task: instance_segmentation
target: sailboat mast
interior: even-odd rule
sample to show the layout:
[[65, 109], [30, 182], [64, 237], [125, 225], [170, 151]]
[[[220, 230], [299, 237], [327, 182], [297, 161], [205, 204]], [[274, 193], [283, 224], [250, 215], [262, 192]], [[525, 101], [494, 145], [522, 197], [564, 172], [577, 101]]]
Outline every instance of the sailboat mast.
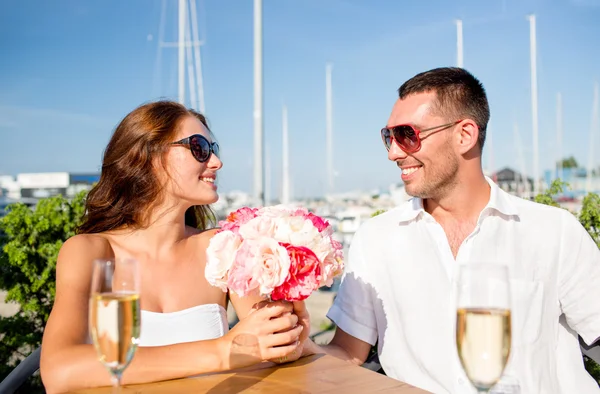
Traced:
[[326, 66], [326, 138], [327, 182], [327, 193], [333, 193], [334, 184], [333, 177], [333, 143], [332, 106], [332, 84], [331, 80], [332, 64], [328, 63]]
[[562, 129], [563, 125], [562, 114], [562, 96], [559, 91], [557, 94], [557, 111], [556, 115], [557, 131], [557, 162], [556, 164], [557, 172], [556, 176], [560, 179], [564, 181], [563, 176], [563, 162], [562, 164], [563, 156], [562, 158], [563, 153], [562, 144], [563, 144], [562, 137]]
[[262, 0], [254, 0], [254, 115], [253, 113], [254, 121], [254, 196], [259, 203], [263, 205], [265, 204], [264, 186], [263, 181], [264, 176], [263, 149], [264, 145], [263, 126], [263, 86], [262, 43]]
[[456, 20], [457, 36], [457, 67], [463, 68], [463, 25], [462, 20]]
[[530, 27], [530, 62], [531, 84], [532, 119], [533, 145], [533, 167], [534, 193], [536, 196], [539, 192], [539, 161], [538, 138], [538, 98], [537, 75], [537, 53], [536, 30], [536, 15], [530, 15], [529, 17]]
[[586, 192], [589, 193], [592, 191], [592, 173], [594, 165], [594, 148], [595, 138], [598, 132], [599, 124], [599, 117], [600, 105], [599, 88], [597, 80], [594, 84], [594, 91], [592, 113], [592, 119], [590, 131], [590, 136], [589, 151], [587, 171], [586, 188]]
[[282, 111], [282, 155], [282, 193], [281, 204], [290, 204], [290, 184], [289, 161], [288, 119], [287, 108], [284, 104]]
[[190, 12], [192, 21], [191, 22], [193, 38], [194, 60], [196, 78], [196, 87], [198, 103], [197, 109], [204, 115], [206, 111], [205, 104], [201, 58], [201, 46], [202, 44], [199, 39], [197, 15], [196, 0], [190, 0]]
[[[516, 151], [517, 153], [520, 176], [521, 190], [522, 188], [521, 197], [523, 193], [529, 192], [529, 183], [527, 180], [527, 174], [524, 155], [522, 143], [517, 122], [514, 122], [513, 127], [513, 131]], [[517, 184], [517, 190], [519, 187]]]
[[178, 30], [179, 34], [178, 51], [179, 56], [178, 59], [178, 102], [185, 105], [185, 37], [186, 15], [186, 0], [179, 0], [179, 21]]

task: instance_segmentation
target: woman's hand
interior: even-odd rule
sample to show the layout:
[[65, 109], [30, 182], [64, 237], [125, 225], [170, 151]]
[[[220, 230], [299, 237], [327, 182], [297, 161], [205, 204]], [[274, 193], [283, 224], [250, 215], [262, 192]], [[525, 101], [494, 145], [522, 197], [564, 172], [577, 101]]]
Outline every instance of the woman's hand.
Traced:
[[283, 363], [295, 361], [301, 357], [313, 354], [315, 352], [307, 350], [305, 346], [309, 340], [310, 328], [310, 317], [304, 301], [293, 301], [293, 312], [298, 318], [298, 325], [303, 327], [299, 340], [298, 348], [288, 355], [271, 361], [278, 363]]
[[251, 313], [234, 326], [221, 340], [224, 345], [223, 360], [226, 369], [235, 369], [251, 365], [268, 360], [283, 360], [295, 354], [301, 355], [302, 351], [299, 347], [301, 338], [306, 338], [308, 334], [302, 335], [304, 331], [308, 331], [303, 323], [298, 324], [299, 320], [298, 316], [293, 313], [294, 307], [291, 303], [281, 301], [271, 302], [264, 301], [256, 305]]

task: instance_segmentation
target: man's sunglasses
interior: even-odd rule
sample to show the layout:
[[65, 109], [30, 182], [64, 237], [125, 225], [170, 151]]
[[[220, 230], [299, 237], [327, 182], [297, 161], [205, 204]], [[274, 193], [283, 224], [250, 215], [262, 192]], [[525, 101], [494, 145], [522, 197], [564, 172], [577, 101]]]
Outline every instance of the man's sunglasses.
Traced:
[[[385, 127], [381, 129], [381, 137], [386, 148], [389, 152], [393, 140], [395, 141], [401, 149], [407, 153], [414, 153], [419, 151], [421, 147], [421, 141], [434, 133], [455, 125], [461, 122], [463, 120], [459, 120], [454, 122], [425, 129], [420, 130], [409, 124], [403, 124], [390, 127]], [[421, 134], [429, 131], [433, 131], [427, 135], [423, 135]]]
[[189, 147], [194, 158], [198, 161], [202, 163], [208, 161], [212, 153], [219, 158], [219, 145], [215, 142], [210, 142], [203, 136], [199, 134], [196, 134], [191, 136], [175, 142], [172, 142], [173, 145], [184, 145]]

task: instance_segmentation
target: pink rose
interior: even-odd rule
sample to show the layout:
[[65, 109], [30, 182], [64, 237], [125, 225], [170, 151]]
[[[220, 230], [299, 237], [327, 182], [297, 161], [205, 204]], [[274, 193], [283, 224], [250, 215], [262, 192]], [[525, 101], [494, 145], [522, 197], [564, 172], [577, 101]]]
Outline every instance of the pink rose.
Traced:
[[309, 211], [305, 208], [301, 207], [295, 209], [292, 214], [294, 216], [303, 216], [303, 217], [308, 215], [309, 213]]
[[244, 240], [236, 255], [236, 257], [229, 273], [227, 284], [230, 289], [240, 296], [246, 296], [254, 293], [258, 290], [263, 295], [269, 295], [275, 287], [280, 286], [289, 275], [290, 261], [287, 250], [272, 238], [264, 237], [254, 240]]
[[272, 300], [300, 301], [305, 299], [312, 294], [313, 291], [317, 290], [321, 281], [321, 265], [316, 255], [309, 248], [294, 246], [286, 243], [281, 245], [287, 250], [291, 263], [288, 276], [282, 285], [274, 289], [271, 295]]
[[229, 271], [227, 282], [227, 286], [230, 290], [235, 292], [239, 296], [245, 296], [250, 294], [259, 287], [259, 282], [253, 277], [253, 263], [255, 256], [254, 254], [256, 249], [252, 241], [243, 241], [237, 252], [236, 257]]
[[331, 242], [332, 247], [334, 250], [334, 257], [337, 259], [343, 259], [343, 245], [339, 242], [335, 240], [332, 237]]
[[312, 213], [307, 213], [309, 214], [305, 217], [308, 219], [312, 221], [313, 225], [317, 228], [319, 232], [322, 232], [330, 228], [330, 223], [319, 216], [315, 215]]
[[321, 217], [310, 212], [305, 208], [298, 208], [293, 212], [293, 216], [301, 216], [311, 221], [318, 230], [320, 232], [326, 231], [329, 236], [332, 232], [332, 230], [329, 222]]
[[230, 213], [224, 221], [220, 221], [219, 224], [222, 230], [228, 230], [237, 233], [240, 226], [246, 223], [257, 216], [258, 208], [243, 207]]

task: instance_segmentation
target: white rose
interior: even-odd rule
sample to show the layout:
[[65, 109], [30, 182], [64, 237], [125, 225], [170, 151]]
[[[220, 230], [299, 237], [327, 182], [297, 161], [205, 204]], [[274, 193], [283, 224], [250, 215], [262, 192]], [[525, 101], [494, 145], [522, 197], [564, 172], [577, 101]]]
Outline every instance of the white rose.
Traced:
[[283, 205], [279, 204], [280, 205], [264, 207], [260, 210], [260, 216], [264, 216], [277, 219], [286, 217], [291, 216], [291, 210]]
[[234, 233], [230, 231], [223, 231], [212, 237], [206, 252], [207, 258], [205, 270], [205, 276], [208, 282], [213, 286], [220, 287], [225, 293], [227, 290], [227, 275], [235, 259], [238, 250], [241, 244], [241, 239]]
[[258, 239], [262, 237], [273, 237], [275, 230], [275, 223], [273, 218], [265, 216], [259, 216], [252, 219], [243, 225], [239, 229], [239, 233], [242, 238], [248, 240], [254, 240]]
[[332, 253], [331, 240], [329, 236], [324, 236], [320, 232], [312, 241], [307, 247], [311, 249], [315, 254], [321, 262], [324, 262], [328, 255]]
[[317, 228], [313, 225], [311, 221], [300, 216], [293, 217], [290, 217], [277, 221], [276, 225], [275, 234], [274, 236], [277, 241], [291, 244], [297, 246], [304, 246], [309, 247], [313, 243], [315, 238], [320, 236]]
[[291, 262], [287, 250], [272, 238], [263, 237], [257, 240], [255, 244], [257, 248], [254, 258], [252, 270], [253, 278], [259, 282], [261, 294], [266, 295], [271, 294], [273, 289], [284, 283], [289, 273]]

